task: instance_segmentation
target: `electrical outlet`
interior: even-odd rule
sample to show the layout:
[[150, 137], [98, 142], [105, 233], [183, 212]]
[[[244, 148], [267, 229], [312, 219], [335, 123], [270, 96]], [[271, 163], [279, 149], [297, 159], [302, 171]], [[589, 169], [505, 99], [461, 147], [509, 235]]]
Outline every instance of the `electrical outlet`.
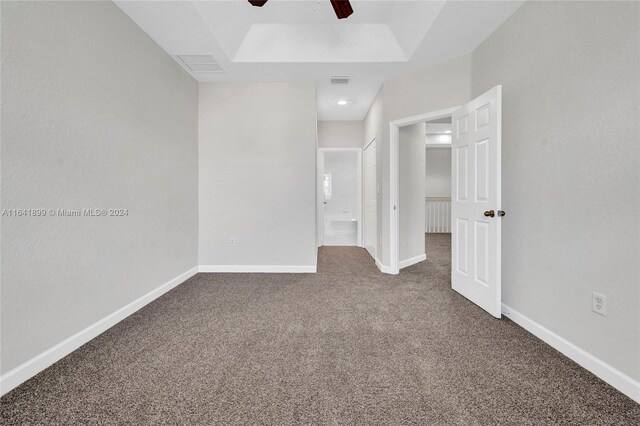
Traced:
[[229, 238], [228, 242], [229, 246], [235, 246], [236, 244], [236, 238], [234, 237], [229, 237]]
[[593, 292], [592, 303], [592, 311], [603, 316], [607, 316], [606, 303], [606, 296], [602, 294], [595, 292]]

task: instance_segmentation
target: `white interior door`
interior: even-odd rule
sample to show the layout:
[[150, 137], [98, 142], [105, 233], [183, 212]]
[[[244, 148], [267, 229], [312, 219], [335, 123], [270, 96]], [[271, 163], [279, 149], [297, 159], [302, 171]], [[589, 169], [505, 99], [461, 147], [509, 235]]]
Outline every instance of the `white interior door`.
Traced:
[[363, 155], [364, 159], [364, 195], [363, 199], [364, 209], [364, 238], [363, 244], [365, 248], [374, 259], [376, 258], [376, 216], [377, 212], [376, 193], [376, 142], [374, 141], [366, 147]]
[[497, 86], [453, 113], [452, 164], [453, 177], [452, 186], [452, 288], [497, 318], [501, 318], [501, 217], [502, 213], [501, 206], [501, 86]]

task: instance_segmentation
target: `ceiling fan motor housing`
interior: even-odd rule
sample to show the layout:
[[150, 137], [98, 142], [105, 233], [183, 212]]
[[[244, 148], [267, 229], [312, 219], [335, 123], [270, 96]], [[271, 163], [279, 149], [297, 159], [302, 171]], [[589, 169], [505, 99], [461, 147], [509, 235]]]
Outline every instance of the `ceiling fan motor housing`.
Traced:
[[[350, 4], [349, 0], [330, 0], [333, 8], [335, 12], [338, 19], [344, 19], [350, 16], [353, 12], [352, 6]], [[268, 0], [248, 0], [250, 4], [257, 7], [261, 7], [266, 4]]]
[[261, 7], [265, 5], [268, 0], [248, 0], [250, 4], [254, 6]]

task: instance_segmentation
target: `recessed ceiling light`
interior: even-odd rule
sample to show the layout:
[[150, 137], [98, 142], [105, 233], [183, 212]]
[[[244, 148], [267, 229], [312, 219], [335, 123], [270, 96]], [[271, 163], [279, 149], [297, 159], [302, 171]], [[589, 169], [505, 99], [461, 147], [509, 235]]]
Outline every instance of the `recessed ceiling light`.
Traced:
[[450, 134], [453, 132], [450, 130], [446, 130], [445, 132], [446, 134]]
[[347, 105], [349, 102], [348, 100], [342, 99], [340, 100], [338, 100], [337, 103], [338, 105], [343, 106]]

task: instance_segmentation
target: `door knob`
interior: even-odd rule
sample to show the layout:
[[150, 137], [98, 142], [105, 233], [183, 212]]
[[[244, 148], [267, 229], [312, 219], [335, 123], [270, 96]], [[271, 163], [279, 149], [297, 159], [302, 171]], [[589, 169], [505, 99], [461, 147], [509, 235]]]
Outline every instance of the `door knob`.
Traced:
[[489, 217], [495, 217], [495, 211], [493, 210], [489, 210], [484, 212], [484, 216]]
[[500, 218], [501, 217], [505, 216], [506, 212], [501, 210], [498, 210], [497, 214]]

